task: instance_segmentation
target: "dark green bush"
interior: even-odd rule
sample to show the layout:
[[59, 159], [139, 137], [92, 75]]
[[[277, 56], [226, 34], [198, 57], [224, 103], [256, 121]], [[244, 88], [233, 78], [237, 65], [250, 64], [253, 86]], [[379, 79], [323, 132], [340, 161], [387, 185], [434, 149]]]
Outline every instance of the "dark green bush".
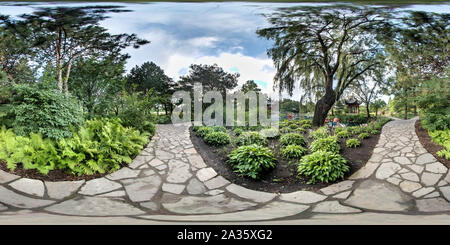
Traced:
[[196, 135], [203, 138], [204, 137], [209, 133], [214, 132], [214, 131], [211, 127], [203, 126], [201, 127], [196, 131]]
[[286, 147], [282, 148], [280, 152], [282, 157], [289, 159], [293, 158], [296, 159], [300, 158], [306, 154], [308, 150], [304, 147], [299, 145], [287, 145]]
[[204, 126], [198, 125], [194, 125], [193, 127], [192, 125], [192, 130], [195, 132], [199, 131], [197, 130], [199, 129]]
[[329, 135], [328, 131], [326, 127], [321, 127], [316, 130], [311, 132], [309, 136], [310, 138], [315, 139], [328, 137]]
[[305, 176], [310, 178], [307, 183], [310, 184], [314, 184], [318, 182], [328, 183], [340, 179], [344, 178], [345, 173], [351, 170], [347, 164], [347, 160], [342, 157], [337, 153], [330, 152], [324, 151], [316, 151], [311, 154], [304, 156], [300, 161], [297, 167], [298, 175], [299, 179]]
[[264, 135], [258, 132], [244, 132], [238, 137], [237, 144], [241, 146], [246, 145], [256, 144], [259, 145], [267, 145], [267, 141]]
[[325, 138], [319, 138], [313, 141], [310, 146], [311, 151], [314, 152], [322, 150], [323, 151], [328, 151], [336, 153], [339, 153], [340, 149], [340, 147], [338, 139], [336, 136], [329, 136]]
[[205, 135], [204, 140], [207, 144], [217, 146], [225, 145], [230, 143], [231, 139], [228, 133], [222, 132], [212, 132]]
[[262, 172], [268, 170], [273, 169], [276, 165], [276, 159], [270, 149], [256, 144], [241, 146], [231, 152], [228, 156], [228, 162], [231, 166], [235, 172], [242, 176], [249, 177], [253, 179], [259, 179]]
[[361, 142], [357, 139], [351, 138], [353, 139], [347, 139], [346, 142], [346, 146], [350, 148], [356, 147], [360, 146]]
[[358, 136], [358, 138], [362, 140], [363, 139], [368, 138], [370, 135], [367, 133], [360, 133]]
[[149, 130], [155, 129], [153, 123], [155, 121], [155, 117], [151, 111], [155, 103], [151, 97], [151, 93], [141, 96], [136, 93], [129, 94], [125, 93], [122, 98], [122, 104], [121, 109], [117, 116], [117, 117], [121, 119], [121, 124], [126, 127], [133, 127], [143, 132], [147, 132], [152, 133]]
[[337, 137], [342, 138], [346, 138], [350, 137], [350, 132], [347, 131], [347, 130], [343, 130], [337, 133], [336, 134]]
[[281, 136], [280, 141], [280, 145], [282, 146], [293, 145], [297, 145], [306, 146], [307, 144], [305, 138], [301, 135], [297, 133], [289, 133]]
[[215, 132], [226, 132], [226, 128], [222, 126], [212, 126], [211, 129]]
[[342, 124], [351, 124], [358, 125], [362, 124], [367, 123], [368, 119], [366, 116], [367, 115], [357, 114], [342, 114], [344, 115], [339, 115], [337, 116]]
[[245, 131], [244, 130], [243, 128], [235, 128], [234, 127], [233, 132], [236, 136], [238, 136]]

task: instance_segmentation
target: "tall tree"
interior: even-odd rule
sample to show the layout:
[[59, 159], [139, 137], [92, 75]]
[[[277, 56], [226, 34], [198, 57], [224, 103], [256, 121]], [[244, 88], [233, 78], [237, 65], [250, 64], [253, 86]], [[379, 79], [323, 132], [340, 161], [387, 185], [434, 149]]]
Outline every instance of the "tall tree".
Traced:
[[275, 41], [274, 47], [268, 50], [268, 55], [272, 57], [277, 70], [275, 77], [275, 81], [280, 90], [287, 90], [292, 94], [296, 80], [300, 79], [301, 85], [305, 90], [311, 93], [319, 92], [323, 96], [316, 102], [313, 120], [313, 125], [318, 126], [323, 124], [327, 114], [333, 105], [341, 96], [345, 89], [364, 73], [375, 68], [378, 64], [377, 57], [382, 50], [382, 46], [376, 39], [376, 31], [378, 27], [386, 24], [383, 12], [378, 9], [348, 6], [329, 6], [325, 7], [304, 7], [282, 8], [277, 12], [266, 17], [273, 26], [256, 31], [261, 36]]
[[241, 90], [243, 93], [247, 93], [249, 91], [260, 92], [261, 90], [258, 86], [254, 81], [255, 80], [248, 80], [247, 82], [242, 85]]

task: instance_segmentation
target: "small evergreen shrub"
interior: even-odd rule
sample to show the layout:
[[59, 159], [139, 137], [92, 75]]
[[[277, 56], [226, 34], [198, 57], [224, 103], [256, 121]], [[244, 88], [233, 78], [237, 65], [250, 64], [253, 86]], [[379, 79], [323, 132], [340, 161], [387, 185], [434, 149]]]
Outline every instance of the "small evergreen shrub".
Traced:
[[244, 129], [240, 128], [235, 128], [234, 130], [233, 128], [233, 133], [237, 136], [238, 136], [244, 132]]
[[235, 172], [242, 176], [249, 177], [253, 179], [259, 179], [262, 172], [275, 168], [276, 164], [276, 159], [270, 149], [256, 144], [241, 146], [231, 152], [228, 156], [228, 162], [231, 166]]
[[214, 132], [226, 132], [226, 128], [223, 126], [213, 126], [211, 127]]
[[313, 141], [310, 146], [310, 150], [313, 152], [320, 151], [329, 151], [335, 153], [339, 153], [340, 149], [340, 147], [338, 139], [336, 136], [329, 136], [325, 138], [319, 138]]
[[332, 182], [338, 179], [344, 178], [345, 173], [350, 170], [349, 166], [345, 163], [348, 161], [336, 153], [324, 151], [317, 151], [303, 157], [300, 161], [297, 167], [298, 175], [299, 179], [305, 176], [310, 178], [307, 183], [310, 184], [314, 184], [319, 182], [326, 183]]
[[316, 130], [311, 132], [309, 136], [310, 138], [315, 139], [328, 137], [329, 135], [328, 131], [326, 127], [321, 127]]
[[301, 135], [297, 133], [289, 133], [281, 136], [280, 141], [280, 145], [282, 146], [293, 145], [297, 145], [306, 146], [307, 144], [305, 138]]
[[195, 132], [199, 131], [197, 130], [204, 126], [200, 125], [194, 125], [192, 128], [193, 131]]
[[293, 158], [297, 159], [302, 157], [303, 156], [307, 153], [307, 149], [305, 147], [298, 145], [287, 145], [287, 146], [281, 149], [281, 156], [287, 159]]
[[256, 144], [259, 145], [267, 145], [267, 141], [263, 134], [262, 134], [258, 132], [244, 132], [238, 137], [237, 142], [237, 144], [241, 146], [246, 145]]
[[359, 140], [357, 139], [351, 138], [353, 139], [347, 139], [346, 142], [346, 146], [350, 148], [359, 147], [361, 144]]
[[336, 133], [336, 136], [339, 138], [349, 138], [351, 136], [349, 132], [346, 130], [342, 130], [344, 131], [340, 131], [339, 133]]
[[362, 140], [363, 139], [365, 139], [369, 137], [370, 135], [367, 133], [360, 133], [358, 136], [358, 138]]
[[230, 135], [229, 137], [228, 133], [222, 132], [210, 132], [212, 133], [208, 133], [204, 138], [204, 140], [207, 144], [215, 146], [219, 146], [229, 144], [231, 140]]
[[201, 127], [196, 131], [196, 135], [203, 138], [204, 137], [209, 133], [214, 132], [214, 131], [211, 127], [203, 126]]

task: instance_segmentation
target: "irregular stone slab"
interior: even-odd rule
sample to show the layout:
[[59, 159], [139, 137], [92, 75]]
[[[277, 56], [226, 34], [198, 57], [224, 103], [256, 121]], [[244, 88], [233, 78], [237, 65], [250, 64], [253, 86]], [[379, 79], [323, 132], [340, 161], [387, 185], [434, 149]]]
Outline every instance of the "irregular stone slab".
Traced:
[[348, 197], [351, 193], [351, 191], [347, 191], [345, 192], [344, 192], [334, 195], [333, 198], [340, 199], [347, 199]]
[[95, 179], [87, 181], [86, 183], [78, 193], [84, 195], [95, 195], [104, 193], [112, 191], [118, 189], [122, 187], [120, 184], [105, 178], [98, 178], [100, 179]]
[[167, 168], [168, 167], [164, 164], [165, 165], [161, 165], [154, 167], [158, 170], [163, 170]]
[[416, 204], [419, 211], [424, 212], [437, 212], [450, 211], [450, 203], [448, 202], [444, 199], [440, 197], [437, 198], [423, 199], [416, 200]]
[[172, 159], [174, 158], [174, 154], [158, 149], [156, 150], [155, 151], [155, 155], [158, 159], [163, 160], [167, 160]]
[[184, 185], [176, 184], [164, 183], [162, 186], [162, 190], [165, 192], [167, 192], [175, 194], [181, 194], [185, 188], [185, 186]]
[[154, 157], [151, 156], [140, 155], [133, 159], [133, 160], [131, 164], [129, 164], [129, 168], [133, 169], [137, 169], [139, 167], [143, 165], [149, 161]]
[[422, 173], [424, 169], [424, 168], [425, 167], [416, 165], [412, 165], [410, 166], [409, 166], [412, 170], [418, 174]]
[[440, 187], [448, 184], [446, 181], [442, 180], [438, 182], [437, 186]]
[[443, 179], [447, 182], [450, 183], [450, 170], [449, 170], [445, 178]]
[[315, 203], [323, 200], [327, 198], [327, 196], [308, 191], [298, 191], [296, 192], [288, 193], [280, 195], [280, 200], [298, 203], [307, 204]]
[[143, 178], [135, 179], [131, 182], [126, 182], [124, 187], [127, 194], [130, 200], [134, 202], [139, 202], [150, 201], [153, 197], [159, 190], [162, 181], [160, 177], [156, 175], [145, 177]]
[[256, 205], [256, 204], [249, 202], [244, 202], [233, 198], [229, 198], [222, 194], [219, 195], [204, 197], [186, 196], [181, 198], [178, 202], [172, 203], [162, 203], [163, 207], [170, 211], [170, 212], [182, 214], [209, 214], [230, 212], [243, 210], [252, 207]]
[[364, 179], [370, 177], [379, 165], [374, 163], [367, 163], [367, 164], [349, 177], [349, 179]]
[[436, 163], [427, 164], [425, 168], [426, 170], [427, 171], [435, 173], [439, 173], [443, 174], [447, 172], [447, 169], [443, 164], [439, 162], [434, 162]]
[[150, 165], [154, 167], [159, 166], [164, 164], [165, 163], [160, 160], [155, 158], [156, 159], [154, 159], [149, 162], [149, 166]]
[[433, 187], [426, 187], [422, 188], [412, 193], [413, 196], [418, 198], [419, 197], [426, 195], [434, 191], [436, 189]]
[[55, 205], [45, 208], [46, 211], [57, 213], [69, 215], [98, 216], [114, 216], [135, 215], [146, 214], [143, 211], [127, 203], [124, 199], [120, 198], [111, 198], [91, 197], [85, 196], [87, 197], [71, 199]]
[[214, 178], [209, 180], [204, 183], [208, 189], [214, 189], [222, 187], [226, 185], [230, 184], [230, 181], [226, 180], [225, 178], [221, 176], [218, 176]]
[[435, 162], [436, 160], [432, 154], [428, 153], [421, 155], [416, 159], [415, 163], [421, 165], [423, 165], [427, 163]]
[[303, 212], [310, 207], [306, 205], [295, 204], [282, 202], [272, 202], [259, 209], [253, 210], [240, 211], [231, 213], [220, 214], [204, 215], [182, 215], [184, 216], [176, 215], [153, 215], [139, 216], [147, 219], [163, 220], [172, 221], [216, 221], [246, 221], [244, 222], [254, 221], [269, 220], [291, 216], [296, 215]]
[[5, 206], [1, 204], [0, 204], [0, 213], [1, 211], [5, 211], [9, 208]]
[[157, 203], [153, 202], [144, 202], [139, 204], [141, 205], [141, 206], [147, 209], [149, 209], [153, 211], [158, 211], [159, 209], [159, 207]]
[[320, 189], [320, 191], [326, 195], [330, 195], [343, 191], [347, 190], [351, 188], [354, 182], [355, 181], [347, 180], [334, 184], [333, 184], [327, 187]]
[[397, 164], [392, 162], [387, 162], [389, 163], [385, 163], [381, 164], [376, 173], [376, 178], [380, 179], [384, 179], [388, 178], [394, 174], [401, 169], [401, 166]]
[[194, 167], [199, 169], [207, 167], [202, 158], [199, 154], [195, 154], [193, 155], [189, 155], [188, 158], [189, 163]]
[[436, 184], [438, 182], [442, 175], [440, 174], [436, 174], [432, 173], [424, 172], [421, 177], [421, 183], [422, 183], [426, 186], [432, 186]]
[[419, 189], [422, 187], [419, 183], [405, 180], [406, 181], [401, 182], [400, 185], [399, 185], [402, 190], [409, 193]]
[[140, 172], [140, 170], [132, 170], [129, 168], [125, 167], [113, 173], [106, 176], [106, 178], [110, 179], [111, 180], [117, 180], [129, 178], [134, 178], [138, 176]]
[[411, 160], [410, 160], [406, 157], [394, 157], [394, 161], [402, 165], [407, 165], [412, 164]]
[[222, 190], [214, 189], [216, 190], [211, 190], [207, 192], [205, 192], [205, 194], [213, 196], [216, 195], [221, 194], [225, 192], [226, 191]]
[[312, 210], [312, 212], [323, 213], [357, 213], [362, 212], [361, 210], [354, 208], [342, 205], [337, 201], [325, 201], [316, 205]]
[[203, 169], [198, 170], [196, 175], [199, 180], [203, 182], [204, 182], [216, 176], [217, 176], [217, 172], [214, 169], [210, 168], [203, 168]]
[[24, 196], [18, 194], [10, 190], [9, 190], [2, 186], [0, 186], [0, 202], [9, 205], [19, 208], [36, 208], [46, 206], [55, 203], [55, 201], [31, 198]]
[[189, 182], [189, 183], [186, 188], [188, 193], [191, 194], [195, 195], [204, 193], [207, 189], [206, 189], [205, 185], [196, 178], [192, 178]]
[[383, 211], [404, 211], [409, 209], [409, 205], [411, 202], [412, 198], [404, 194], [395, 186], [390, 185], [385, 182], [383, 182], [372, 180], [366, 180], [361, 183], [359, 187], [354, 190], [353, 193], [344, 203], [351, 206], [356, 207], [367, 209]]
[[411, 181], [418, 182], [419, 180], [419, 176], [417, 174], [410, 172], [406, 173], [401, 174], [401, 177], [404, 179]]
[[101, 197], [122, 197], [126, 196], [126, 192], [122, 190], [118, 190], [120, 191], [115, 191], [107, 193], [106, 193], [98, 196]]
[[47, 189], [47, 193], [50, 198], [57, 199], [63, 199], [75, 193], [85, 181], [81, 180], [82, 181], [69, 181], [51, 182], [45, 181], [45, 185]]
[[27, 194], [39, 197], [43, 197], [45, 192], [45, 188], [43, 182], [39, 180], [24, 178], [22, 178], [9, 184], [11, 187], [17, 190]]
[[444, 186], [446, 187], [441, 187], [439, 188], [441, 192], [445, 199], [447, 199], [450, 203], [450, 186]]
[[230, 184], [230, 185], [226, 187], [226, 190], [242, 198], [249, 199], [255, 202], [262, 203], [270, 201], [276, 197], [277, 195], [273, 193], [264, 192], [252, 190], [243, 187], [235, 184]]
[[430, 198], [439, 197], [440, 196], [439, 192], [435, 191], [425, 196], [424, 198]]
[[399, 185], [401, 181], [403, 181], [402, 179], [395, 177], [390, 177], [385, 180], [392, 184], [397, 185]]
[[192, 173], [189, 170], [189, 164], [183, 162], [175, 159], [173, 159], [168, 162], [169, 170], [168, 175], [166, 179], [168, 182], [175, 183], [183, 183], [187, 181], [188, 179], [192, 177]]
[[0, 184], [6, 183], [20, 178], [20, 176], [14, 175], [6, 172], [2, 170], [0, 170]]
[[187, 148], [189, 149], [185, 149], [184, 152], [184, 153], [189, 154], [195, 154], [198, 152], [194, 149], [196, 148]]

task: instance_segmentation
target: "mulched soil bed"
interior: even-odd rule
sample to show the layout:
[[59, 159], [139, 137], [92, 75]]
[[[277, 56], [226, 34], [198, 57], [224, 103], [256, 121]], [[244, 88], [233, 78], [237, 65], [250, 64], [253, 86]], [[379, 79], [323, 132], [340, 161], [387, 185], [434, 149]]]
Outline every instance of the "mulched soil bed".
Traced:
[[433, 142], [430, 136], [429, 135], [427, 130], [422, 127], [420, 120], [417, 120], [415, 124], [415, 130], [420, 142], [425, 149], [430, 153], [440, 162], [444, 164], [448, 168], [450, 168], [450, 160], [448, 160], [444, 158], [437, 155], [436, 153], [441, 150], [445, 148], [444, 147]]
[[[203, 158], [206, 164], [213, 168], [221, 175], [233, 183], [244, 186], [250, 189], [262, 191], [285, 193], [300, 190], [317, 190], [342, 180], [327, 184], [321, 183], [312, 185], [306, 184], [307, 180], [301, 180], [296, 177], [296, 167], [291, 164], [286, 160], [279, 158], [275, 169], [262, 175], [260, 180], [254, 180], [247, 178], [238, 176], [226, 162], [228, 153], [233, 150], [232, 146], [222, 147], [218, 148], [207, 145], [201, 138], [196, 136], [191, 127], [190, 132], [191, 141], [198, 152]], [[372, 154], [374, 148], [378, 141], [380, 133], [363, 140], [360, 147], [354, 148], [346, 148], [344, 140], [340, 139], [341, 147], [341, 155], [348, 160], [348, 164], [351, 170], [346, 174], [345, 179], [365, 165]], [[278, 155], [280, 148], [277, 140], [269, 140], [269, 146], [272, 150], [273, 145], [275, 155]], [[310, 141], [306, 133], [305, 138]]]

